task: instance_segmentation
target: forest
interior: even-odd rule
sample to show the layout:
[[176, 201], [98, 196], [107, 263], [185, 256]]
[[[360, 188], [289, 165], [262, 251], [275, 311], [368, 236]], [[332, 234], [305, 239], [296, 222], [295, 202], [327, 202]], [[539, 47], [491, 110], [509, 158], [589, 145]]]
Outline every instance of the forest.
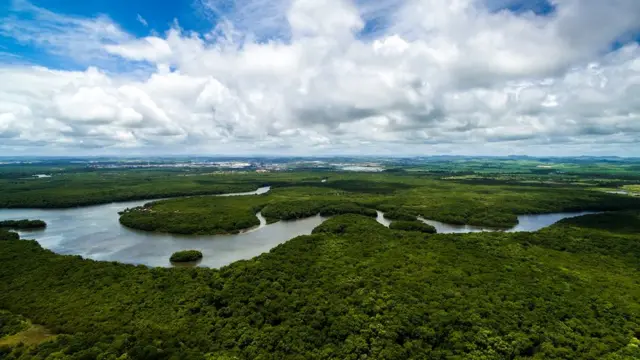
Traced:
[[[518, 224], [517, 216], [523, 214], [541, 214], [554, 212], [627, 210], [640, 208], [640, 198], [608, 193], [587, 188], [565, 186], [561, 187], [488, 185], [469, 185], [408, 175], [403, 176], [387, 175], [356, 175], [341, 174], [332, 176], [324, 183], [295, 179], [272, 186], [269, 192], [260, 196], [240, 197], [197, 196], [156, 201], [137, 208], [128, 209], [121, 214], [120, 223], [128, 227], [141, 230], [179, 234], [216, 234], [235, 233], [260, 225], [255, 213], [261, 212], [269, 223], [304, 218], [319, 214], [326, 217], [348, 213], [376, 217], [376, 210], [384, 211], [386, 219], [402, 221], [415, 221], [418, 216], [451, 224], [464, 224], [506, 229]], [[368, 189], [365, 191], [353, 191], [353, 189]]]
[[411, 221], [398, 220], [400, 221], [392, 221], [389, 227], [393, 230], [414, 231], [433, 234], [437, 232], [434, 226], [415, 220]]
[[22, 220], [8, 220], [0, 221], [0, 228], [11, 229], [19, 229], [23, 230], [28, 229], [40, 229], [46, 227], [46, 222], [39, 220], [34, 220], [24, 219]]
[[18, 240], [20, 237], [18, 233], [4, 229], [0, 228], [0, 239], [7, 239]]
[[[640, 357], [640, 290], [637, 260], [640, 255], [639, 236], [607, 214], [569, 220], [535, 233], [497, 233], [446, 235], [388, 229], [365, 216], [351, 214], [333, 217], [315, 229], [312, 235], [295, 238], [252, 260], [241, 261], [218, 270], [199, 268], [155, 268], [85, 260], [77, 256], [62, 256], [43, 249], [34, 241], [7, 239], [2, 242], [0, 277], [0, 306], [16, 316], [25, 314], [32, 322], [46, 326], [58, 336], [35, 346], [0, 347], [0, 357], [11, 359], [122, 359], [329, 359], [631, 359]], [[624, 215], [640, 228], [638, 213], [630, 212]], [[606, 225], [585, 227], [584, 223]]]
[[[485, 359], [640, 359], [640, 198], [614, 193], [589, 179], [575, 182], [574, 174], [555, 182], [557, 174], [507, 173], [505, 160], [490, 182], [483, 178], [459, 178], [447, 170], [439, 173], [410, 167], [372, 174], [328, 171], [293, 171], [270, 173], [208, 173], [204, 170], [81, 171], [76, 166], [51, 178], [33, 180], [0, 173], [0, 207], [60, 208], [135, 199], [150, 199], [144, 206], [124, 210], [120, 215], [121, 225], [145, 231], [181, 234], [222, 234], [239, 232], [259, 225], [258, 212], [269, 222], [321, 215], [329, 218], [306, 235], [293, 238], [252, 259], [238, 261], [218, 269], [199, 267], [151, 267], [93, 260], [53, 252], [6, 227], [0, 227], [0, 360], [97, 359], [225, 360], [238, 359]], [[517, 215], [583, 210], [607, 211], [563, 220], [536, 232], [494, 232], [438, 235], [433, 227], [415, 219], [422, 217], [449, 223], [509, 228], [518, 222]], [[232, 197], [211, 196], [222, 193], [252, 191], [261, 186], [272, 186], [267, 194]], [[377, 209], [392, 222], [388, 228], [376, 222]], [[529, 182], [531, 176], [542, 176], [556, 184]], [[184, 255], [203, 256], [187, 250]], [[637, 186], [627, 179], [624, 186]], [[151, 200], [184, 195], [189, 197]]]
[[120, 217], [120, 223], [125, 226], [147, 231], [163, 232], [179, 234], [215, 234], [236, 233], [241, 230], [251, 228], [260, 224], [255, 215], [263, 206], [262, 196], [246, 196], [244, 197], [194, 197], [182, 199], [152, 202], [138, 208], [128, 209], [123, 212]]
[[179, 251], [172, 254], [170, 258], [171, 263], [172, 262], [192, 262], [197, 261], [203, 258], [203, 254], [199, 251], [195, 250], [182, 250], [184, 251]]

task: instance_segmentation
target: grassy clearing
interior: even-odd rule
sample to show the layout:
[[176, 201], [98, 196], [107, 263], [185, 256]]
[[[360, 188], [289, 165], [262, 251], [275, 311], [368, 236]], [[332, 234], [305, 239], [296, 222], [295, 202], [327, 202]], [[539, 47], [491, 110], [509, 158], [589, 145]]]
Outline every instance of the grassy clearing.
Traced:
[[629, 192], [637, 194], [640, 194], [640, 185], [625, 185], [624, 187], [623, 185], [623, 190], [629, 191]]
[[28, 346], [37, 345], [45, 341], [54, 340], [56, 336], [53, 333], [43, 326], [39, 325], [29, 324], [28, 328], [16, 334], [6, 336], [0, 339], [0, 347], [5, 346], [9, 347], [13, 347], [18, 345], [23, 344]]

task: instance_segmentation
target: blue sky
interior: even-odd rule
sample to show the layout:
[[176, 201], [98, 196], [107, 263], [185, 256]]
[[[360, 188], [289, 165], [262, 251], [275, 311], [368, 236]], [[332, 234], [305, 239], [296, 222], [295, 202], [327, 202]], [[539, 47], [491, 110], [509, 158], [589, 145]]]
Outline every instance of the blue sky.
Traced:
[[[56, 13], [85, 17], [93, 17], [105, 14], [127, 31], [138, 36], [145, 36], [149, 33], [149, 29], [154, 29], [161, 32], [166, 31], [170, 26], [174, 19], [178, 19], [187, 29], [199, 31], [207, 30], [210, 25], [208, 20], [200, 17], [195, 10], [193, 1], [165, 1], [161, 2], [149, 0], [115, 0], [111, 1], [99, 0], [35, 0], [30, 2], [34, 5]], [[7, 1], [1, 8], [0, 14], [5, 15], [15, 13], [12, 9], [20, 6], [20, 1]], [[140, 23], [136, 18], [139, 13], [148, 23], [148, 28]]]
[[491, 0], [487, 2], [487, 6], [494, 11], [508, 10], [517, 13], [524, 13], [530, 11], [538, 15], [542, 15], [547, 16], [552, 14], [555, 10], [555, 6], [546, 0], [527, 0], [523, 1], [519, 0]]
[[[136, 37], [143, 37], [155, 34], [162, 34], [169, 30], [177, 20], [181, 28], [188, 32], [206, 33], [212, 29], [222, 17], [234, 15], [235, 2], [231, 0], [210, 1], [215, 7], [217, 11], [209, 11], [198, 1], [167, 1], [160, 3], [150, 0], [88, 0], [84, 1], [74, 0], [65, 1], [57, 0], [10, 0], [0, 5], [0, 18], [10, 17], [26, 20], [33, 19], [33, 15], [28, 9], [31, 5], [62, 15], [81, 18], [92, 18], [105, 15], [126, 32]], [[23, 62], [61, 69], [80, 69], [88, 65], [63, 56], [53, 55], [46, 49], [27, 42], [23, 42], [0, 33], [0, 51], [5, 53], [5, 57], [0, 57], [0, 62]], [[517, 14], [533, 13], [542, 17], [553, 16], [557, 7], [546, 0], [487, 0], [483, 5], [494, 12], [508, 11]], [[374, 14], [370, 18], [364, 17], [365, 25], [358, 36], [367, 39], [386, 29], [390, 20], [389, 16], [403, 1], [358, 0], [356, 4], [362, 8], [375, 7], [382, 3], [382, 12]], [[613, 51], [633, 41], [640, 42], [640, 25], [636, 31], [622, 34], [620, 38], [610, 44], [610, 50]], [[283, 23], [283, 27], [274, 32], [267, 31], [255, 34], [261, 42], [275, 38], [287, 39], [289, 34], [284, 30], [286, 20], [283, 15], [278, 21]], [[128, 69], [124, 64], [111, 64], [111, 70]], [[391, 5], [385, 6], [385, 2]]]
[[[211, 18], [204, 18], [193, 1], [165, 1], [161, 2], [148, 0], [115, 0], [111, 1], [97, 0], [36, 0], [28, 2], [20, 0], [9, 0], [0, 5], [0, 18], [11, 17], [26, 20], [33, 19], [32, 12], [24, 10], [31, 5], [62, 15], [81, 18], [92, 18], [100, 16], [106, 16], [128, 33], [138, 37], [147, 36], [155, 32], [165, 33], [172, 25], [176, 19], [184, 29], [203, 33], [212, 27]], [[86, 64], [79, 64], [63, 56], [52, 56], [46, 49], [30, 43], [23, 43], [16, 39], [0, 35], [0, 50], [17, 55], [21, 58], [11, 61], [26, 61], [30, 63], [57, 68], [75, 69], [86, 67]], [[146, 25], [139, 20], [139, 15]]]
[[8, 0], [0, 6], [0, 153], [108, 154], [129, 153], [245, 153], [350, 154], [383, 152], [389, 154], [441, 154], [640, 155], [640, 47], [640, 1], [622, 0], [613, 3], [596, 0], [244, 0], [191, 0], [187, 1], [113, 0]]
[[[150, 0], [34, 0], [27, 2], [23, 0], [9, 0], [0, 6], [0, 18], [13, 17], [25, 20], [32, 19], [32, 13], [23, 10], [30, 4], [55, 13], [80, 18], [91, 18], [101, 16], [106, 16], [128, 33], [137, 37], [143, 37], [158, 33], [163, 34], [172, 27], [176, 20], [185, 31], [194, 31], [198, 33], [206, 33], [214, 27], [221, 16], [230, 15], [234, 10], [234, 2], [230, 0], [212, 1], [218, 11], [206, 11], [198, 1], [167, 1], [161, 2]], [[52, 67], [72, 69], [84, 66], [64, 57], [52, 56], [47, 50], [29, 43], [24, 43], [10, 37], [0, 35], [0, 50], [20, 57], [3, 60], [12, 62], [21, 61]], [[548, 0], [487, 0], [485, 5], [494, 12], [507, 11], [520, 14], [532, 12], [539, 16], [552, 16], [555, 8]], [[365, 25], [360, 33], [361, 37], [366, 38], [385, 29], [388, 25], [390, 11], [384, 11], [382, 15], [378, 14], [369, 18], [365, 18]], [[619, 48], [632, 38], [640, 42], [640, 36], [627, 35], [620, 41], [612, 44], [612, 49]], [[257, 34], [262, 40], [274, 38], [287, 38], [287, 33], [274, 33]], [[356, 3], [362, 7], [373, 7], [386, 1], [372, 0], [360, 0]], [[389, 9], [394, 10], [401, 1], [394, 1]], [[285, 22], [284, 16], [280, 21]]]

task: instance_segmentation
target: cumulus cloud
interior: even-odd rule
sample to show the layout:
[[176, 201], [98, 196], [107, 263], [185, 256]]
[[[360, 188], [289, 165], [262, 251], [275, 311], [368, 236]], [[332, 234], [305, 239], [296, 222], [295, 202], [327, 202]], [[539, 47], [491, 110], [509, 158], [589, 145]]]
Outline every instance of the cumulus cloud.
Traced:
[[[126, 33], [105, 16], [87, 19], [62, 16], [20, 1], [17, 13], [32, 13], [49, 24], [36, 34], [37, 25], [12, 14], [0, 27], [3, 35], [34, 43], [50, 52], [84, 57], [95, 65], [79, 72], [6, 64], [0, 67], [0, 136], [5, 149], [36, 149], [43, 144], [73, 153], [75, 147], [117, 152], [122, 148], [164, 152], [179, 151], [219, 153], [393, 153], [414, 154], [447, 152], [473, 154], [537, 153], [544, 154], [616, 153], [622, 155], [640, 155], [637, 145], [640, 132], [640, 47], [634, 42], [611, 52], [611, 44], [638, 30], [640, 23], [640, 1], [555, 0], [552, 14], [540, 15], [533, 11], [509, 11], [493, 3], [475, 0], [387, 0], [379, 2], [339, 0], [298, 0], [267, 2], [243, 0], [235, 3], [235, 12], [224, 14], [210, 2], [201, 2], [201, 10], [218, 13], [210, 32], [201, 34], [183, 30], [176, 22], [167, 33], [138, 38]], [[99, 60], [144, 65], [144, 72], [115, 72], [100, 65]], [[79, 27], [90, 34], [87, 38], [75, 35]], [[264, 21], [250, 22], [264, 12]]]

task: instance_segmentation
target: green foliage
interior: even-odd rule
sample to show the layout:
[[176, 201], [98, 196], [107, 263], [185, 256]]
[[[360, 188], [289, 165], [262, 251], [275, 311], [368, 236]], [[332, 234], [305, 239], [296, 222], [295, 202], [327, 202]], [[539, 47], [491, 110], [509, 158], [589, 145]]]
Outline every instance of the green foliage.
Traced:
[[154, 198], [238, 192], [246, 192], [255, 190], [260, 185], [258, 181], [231, 183], [221, 176], [214, 178], [220, 182], [203, 182], [199, 180], [205, 176], [186, 177], [173, 175], [169, 176], [142, 176], [138, 174], [110, 176], [103, 174], [84, 174], [80, 175], [63, 175], [44, 181], [24, 180], [4, 181], [6, 191], [0, 192], [0, 207], [8, 208], [15, 207], [60, 208], [92, 205], [117, 201], [128, 201]]
[[[156, 202], [122, 213], [122, 224], [146, 230], [192, 234], [229, 233], [259, 224], [255, 214], [259, 210], [271, 221], [323, 214], [334, 216], [305, 236], [295, 238], [258, 257], [216, 270], [199, 268], [153, 268], [87, 260], [74, 256], [60, 256], [1, 228], [0, 308], [25, 316], [60, 335], [39, 345], [0, 347], [1, 359], [524, 359], [639, 359], [640, 295], [638, 261], [640, 254], [640, 223], [637, 212], [592, 215], [565, 221], [536, 233], [423, 234], [424, 224], [413, 221], [417, 215], [450, 223], [505, 227], [514, 225], [518, 214], [584, 210], [624, 210], [640, 208], [640, 199], [603, 193], [563, 180], [553, 186], [515, 183], [510, 179], [479, 180], [441, 179], [434, 175], [393, 172], [378, 174], [331, 173], [326, 183], [319, 182], [327, 173], [233, 174], [204, 175], [198, 172], [126, 172], [65, 173], [35, 182], [12, 176], [0, 181], [0, 206], [60, 207], [141, 198], [253, 190], [268, 183], [274, 187], [268, 195], [232, 198], [202, 196]], [[374, 222], [375, 209], [384, 210], [395, 222], [390, 226], [419, 231], [394, 231]], [[492, 163], [494, 172], [507, 172], [509, 164]], [[556, 176], [549, 171], [526, 171], [533, 176]]]
[[[526, 181], [521, 178], [522, 172], [499, 161], [470, 161], [450, 163], [465, 168], [471, 165], [476, 173], [483, 166], [496, 173], [483, 172], [481, 181], [467, 182], [459, 176], [448, 176], [435, 172], [429, 174], [412, 172], [359, 173], [303, 172], [203, 174], [206, 169], [179, 170], [175, 169], [99, 171], [88, 172], [69, 166], [51, 178], [43, 179], [1, 178], [2, 173], [0, 169], [0, 207], [67, 207], [119, 201], [190, 195], [199, 195], [251, 191], [260, 186], [271, 185], [274, 193], [265, 215], [271, 221], [282, 219], [294, 219], [318, 214], [323, 207], [333, 204], [354, 203], [362, 207], [357, 212], [371, 216], [370, 208], [386, 211], [388, 218], [395, 220], [410, 220], [409, 216], [417, 215], [446, 223], [508, 228], [516, 225], [518, 214], [535, 214], [566, 211], [640, 209], [640, 198], [609, 194], [602, 191], [598, 182], [593, 182], [593, 190], [574, 176], [554, 175], [535, 175], [550, 178], [540, 182]], [[180, 233], [218, 233], [222, 231], [236, 231], [256, 221], [249, 216], [235, 226], [227, 226], [217, 229], [196, 225], [174, 231]], [[144, 218], [134, 221], [141, 224], [139, 228], [163, 231], [162, 224], [153, 224], [156, 220]], [[513, 176], [502, 178], [505, 169], [515, 172]], [[541, 162], [524, 163], [534, 170]], [[191, 214], [207, 221], [211, 217]], [[181, 223], [196, 223], [183, 217]], [[433, 166], [445, 165], [434, 161]]]
[[195, 250], [182, 250], [184, 251], [179, 251], [172, 254], [170, 258], [171, 263], [172, 262], [192, 262], [197, 261], [203, 258], [203, 254], [199, 251]]
[[18, 240], [19, 238], [19, 234], [11, 231], [8, 231], [4, 229], [0, 228], [0, 240]]
[[413, 187], [413, 185], [407, 183], [394, 181], [395, 179], [388, 178], [388, 181], [374, 181], [364, 178], [360, 178], [356, 179], [332, 180], [317, 186], [321, 186], [353, 192], [376, 194], [392, 194], [400, 190], [408, 189]]
[[[318, 215], [331, 216], [348, 213], [353, 213], [374, 217], [376, 208], [385, 211], [385, 217], [394, 220], [414, 221], [418, 216], [453, 224], [466, 224], [498, 228], [508, 228], [517, 224], [517, 215], [569, 211], [594, 210], [615, 210], [640, 208], [640, 198], [615, 195], [573, 187], [550, 187], [490, 185], [472, 185], [433, 180], [413, 175], [373, 174], [344, 174], [333, 176], [331, 181], [320, 183], [318, 177], [303, 177], [299, 174], [289, 181], [273, 178], [280, 186], [258, 199], [202, 197], [175, 199], [154, 203], [125, 213], [121, 218], [122, 224], [136, 229], [184, 234], [215, 234], [236, 232], [259, 224], [254, 214], [260, 209], [269, 222], [296, 219]], [[361, 192], [365, 189], [376, 189], [370, 185], [374, 180], [382, 184], [377, 189], [394, 189], [394, 192]], [[345, 188], [363, 190], [360, 192], [346, 192]], [[297, 184], [313, 184], [314, 186], [292, 186]]]
[[[632, 256], [640, 259], [640, 242], [638, 229], [640, 229], [640, 212], [622, 212], [620, 213], [607, 213], [587, 215], [574, 218], [565, 219], [546, 229], [540, 231], [534, 240], [534, 244], [557, 250], [575, 253], [588, 253], [620, 257]], [[559, 237], [563, 241], [558, 241]]]
[[410, 188], [414, 185], [387, 179], [391, 181], [382, 181], [357, 174], [337, 175], [325, 183], [320, 183], [324, 176], [308, 172], [290, 172], [259, 174], [253, 173], [229, 173], [203, 174], [210, 169], [195, 169], [191, 171], [182, 171], [162, 169], [156, 171], [123, 169], [112, 171], [74, 172], [72, 167], [68, 167], [62, 172], [51, 178], [43, 179], [7, 178], [3, 179], [0, 165], [0, 208], [61, 208], [91, 205], [119, 201], [126, 201], [185, 196], [208, 195], [252, 191], [262, 186], [284, 187], [305, 186], [313, 185], [321, 188], [375, 194], [391, 194], [397, 190]]
[[377, 213], [374, 209], [367, 208], [356, 203], [336, 200], [325, 200], [319, 199], [317, 200], [278, 201], [272, 202], [263, 209], [262, 214], [266, 217], [272, 219], [287, 220], [298, 219], [313, 216], [319, 214], [323, 216], [331, 216], [350, 213], [363, 215], [372, 217], [376, 217]]
[[[413, 221], [417, 216], [453, 224], [465, 224], [507, 229], [517, 224], [517, 215], [569, 211], [594, 210], [612, 210], [640, 208], [640, 199], [575, 188], [557, 188], [513, 186], [464, 185], [405, 175], [378, 174], [372, 175], [341, 175], [352, 180], [333, 180], [323, 187], [316, 180], [300, 179], [302, 183], [314, 181], [314, 186], [288, 186], [277, 188], [257, 199], [202, 197], [169, 200], [156, 203], [125, 213], [121, 218], [121, 224], [138, 229], [186, 234], [210, 234], [234, 232], [257, 225], [258, 221], [254, 215], [258, 208], [269, 222], [297, 219], [318, 215], [329, 216], [352, 213], [375, 217], [375, 209], [385, 210], [385, 217], [394, 220]], [[383, 182], [385, 188], [395, 187], [400, 180], [407, 182], [405, 186], [395, 188], [395, 192], [390, 194], [378, 194], [338, 190], [328, 187], [337, 184], [341, 187], [367, 188], [369, 182], [368, 177]]]
[[394, 221], [390, 224], [389, 228], [393, 230], [412, 231], [434, 234], [437, 232], [435, 227], [425, 223], [416, 220], [412, 221], [404, 221]]
[[636, 212], [621, 212], [615, 213], [610, 213], [594, 214], [571, 218], [564, 219], [556, 224], [556, 226], [575, 226], [583, 228], [590, 228], [596, 230], [605, 230], [618, 233], [622, 233], [635, 234], [640, 233], [640, 213]]
[[[640, 329], [640, 291], [635, 244], [620, 239], [639, 240], [640, 235], [561, 224], [537, 233], [485, 233], [427, 236], [417, 232], [397, 232], [386, 228], [367, 217], [349, 214], [333, 217], [315, 229], [313, 235], [295, 238], [252, 260], [238, 262], [219, 270], [154, 268], [84, 260], [76, 256], [62, 256], [43, 249], [34, 241], [6, 241], [0, 254], [0, 308], [24, 315], [62, 335], [36, 346], [0, 349], [0, 357], [7, 359], [125, 359], [495, 359], [626, 359], [639, 357], [637, 341]], [[585, 246], [560, 250], [569, 239]], [[607, 251], [606, 244], [617, 243], [616, 251]]]
[[415, 188], [400, 192], [393, 196], [379, 201], [379, 209], [391, 212], [399, 209], [408, 214], [416, 214], [426, 218], [452, 224], [464, 225], [462, 224], [501, 228], [508, 228], [517, 224], [517, 214], [539, 214], [555, 212], [591, 211], [603, 211], [635, 209], [640, 208], [640, 198], [615, 195], [573, 187], [550, 187], [487, 185], [473, 185], [423, 180], [425, 187]]
[[370, 217], [377, 217], [377, 212], [373, 209], [367, 208], [355, 203], [344, 202], [340, 203], [330, 204], [320, 209], [320, 215], [325, 216], [331, 216], [345, 214], [357, 214]]
[[290, 220], [303, 218], [313, 216], [319, 214], [322, 208], [328, 205], [325, 201], [309, 200], [300, 200], [298, 201], [284, 201], [268, 204], [262, 211], [262, 215], [269, 219]]
[[146, 204], [140, 207], [125, 210], [120, 217], [120, 223], [125, 226], [146, 231], [165, 232], [179, 234], [214, 234], [235, 233], [261, 224], [255, 215], [265, 203], [264, 196], [222, 197], [204, 197], [164, 200]]
[[363, 234], [374, 230], [388, 232], [388, 229], [382, 225], [367, 218], [356, 214], [347, 214], [336, 216], [324, 222], [313, 230], [311, 234], [332, 234], [341, 235], [349, 233], [352, 234]]
[[336, 195], [332, 190], [309, 187], [288, 187], [281, 189], [277, 189], [269, 193], [257, 196], [213, 197], [209, 196], [171, 199], [149, 203], [141, 207], [126, 210], [121, 213], [120, 222], [126, 226], [142, 230], [186, 234], [216, 234], [237, 232], [260, 224], [255, 214], [260, 211], [269, 222], [296, 219], [318, 215], [329, 216], [351, 213], [373, 217], [377, 215], [375, 210], [357, 202], [363, 198], [363, 194], [350, 195], [342, 193]]
[[393, 209], [385, 212], [384, 217], [391, 220], [397, 220], [412, 221], [416, 220], [417, 215], [411, 214], [405, 210], [401, 209]]
[[0, 338], [18, 333], [28, 328], [29, 324], [26, 319], [19, 315], [13, 314], [5, 310], [0, 310]]
[[47, 225], [45, 221], [39, 220], [31, 220], [25, 219], [23, 220], [10, 220], [0, 221], [0, 228], [19, 229], [38, 229], [45, 228]]

